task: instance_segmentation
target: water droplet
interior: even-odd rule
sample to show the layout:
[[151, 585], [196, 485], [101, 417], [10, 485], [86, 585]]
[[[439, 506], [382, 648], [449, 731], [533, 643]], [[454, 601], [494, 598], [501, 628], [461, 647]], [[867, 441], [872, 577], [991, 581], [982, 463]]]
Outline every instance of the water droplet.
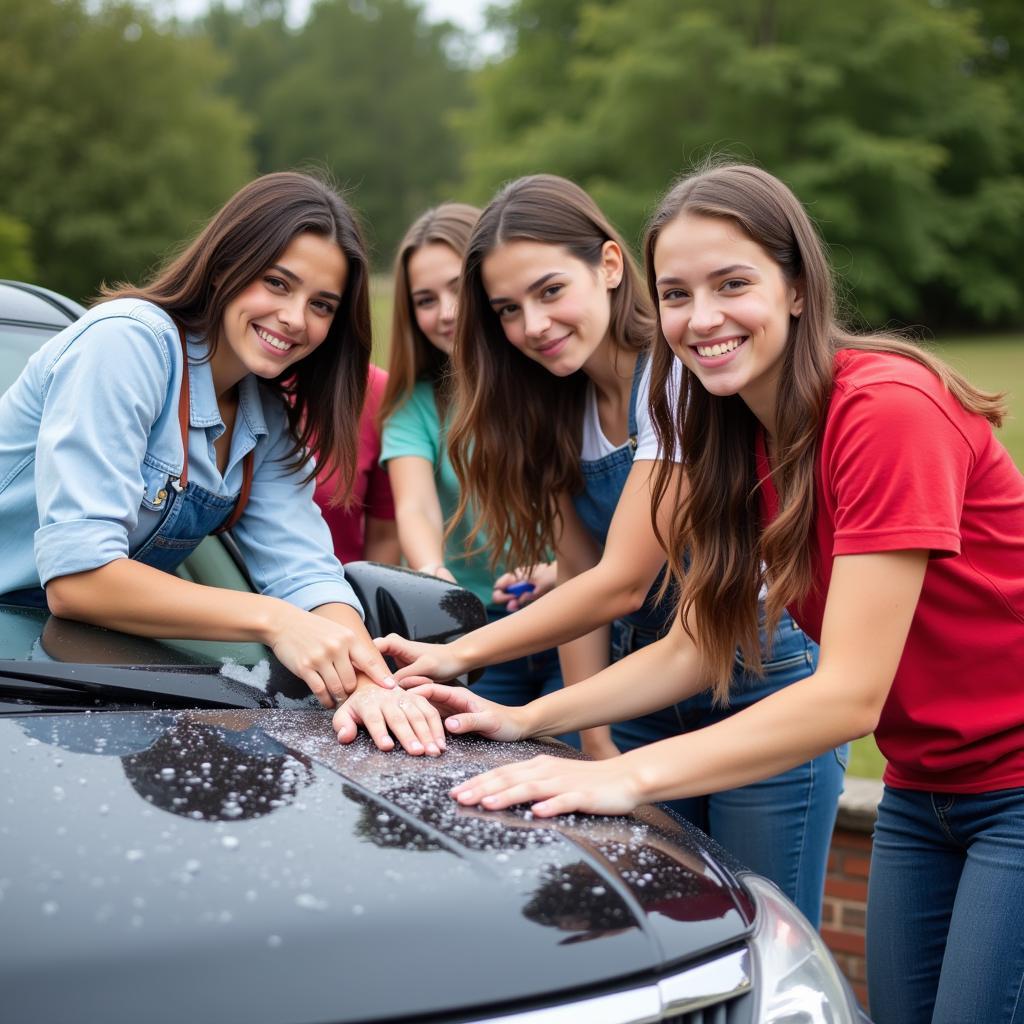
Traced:
[[58, 912], [59, 906], [55, 901], [47, 901], [42, 904], [42, 911], [46, 916], [51, 916]]
[[125, 859], [129, 861], [138, 861], [143, 859], [145, 855], [143, 851], [139, 849], [131, 849], [125, 852]]
[[226, 835], [221, 838], [221, 844], [224, 848], [233, 850], [238, 848], [239, 844], [239, 841], [237, 837], [230, 835]]
[[61, 786], [54, 786], [52, 791], [54, 799], [58, 801], [61, 801], [65, 799], [65, 789]]
[[352, 907], [352, 911], [353, 915], [359, 916], [365, 913], [365, 908], [361, 905], [357, 904]]
[[282, 939], [279, 935], [273, 934], [268, 936], [266, 944], [272, 948], [279, 948], [282, 944]]
[[301, 893], [295, 897], [295, 901], [296, 905], [304, 909], [319, 911], [326, 910], [329, 905], [326, 901], [321, 899], [310, 893]]

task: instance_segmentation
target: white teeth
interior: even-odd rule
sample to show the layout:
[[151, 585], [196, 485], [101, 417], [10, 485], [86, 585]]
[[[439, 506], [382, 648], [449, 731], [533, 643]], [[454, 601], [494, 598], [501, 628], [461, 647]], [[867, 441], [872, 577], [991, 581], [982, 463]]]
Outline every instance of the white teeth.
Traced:
[[283, 341], [271, 335], [263, 329], [254, 325], [254, 328], [259, 336], [267, 343], [279, 351], [286, 352], [290, 350], [294, 345]]
[[741, 343], [741, 339], [734, 339], [727, 342], [706, 346], [697, 346], [697, 352], [701, 357], [708, 358], [723, 355], [735, 350]]

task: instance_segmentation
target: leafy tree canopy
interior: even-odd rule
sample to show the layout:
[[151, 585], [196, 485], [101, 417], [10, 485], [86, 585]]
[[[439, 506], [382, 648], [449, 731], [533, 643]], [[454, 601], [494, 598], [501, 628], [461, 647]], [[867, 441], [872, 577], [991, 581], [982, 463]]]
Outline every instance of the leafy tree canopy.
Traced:
[[223, 66], [209, 47], [157, 27], [145, 13], [128, 2], [88, 5], [82, 0], [0, 0], [0, 123], [0, 178], [5, 184], [0, 209], [31, 226], [32, 254], [41, 282], [80, 298], [92, 297], [100, 280], [135, 279], [162, 257], [169, 245], [186, 237], [252, 173], [247, 147], [248, 125], [233, 103], [215, 94]]
[[256, 147], [261, 172], [312, 165], [323, 168], [350, 189], [352, 201], [364, 217], [380, 261], [386, 260], [411, 221], [428, 206], [450, 196], [459, 176], [460, 146], [450, 123], [452, 113], [467, 103], [466, 73], [448, 54], [454, 31], [448, 24], [429, 24], [414, 0], [319, 0], [301, 29], [289, 31], [277, 0], [253, 0], [239, 11], [216, 7], [202, 25], [229, 58], [232, 69], [225, 86], [257, 124]]
[[515, 0], [499, 18], [510, 39], [510, 56], [479, 74], [475, 109], [460, 123], [470, 147], [469, 192], [479, 201], [508, 177], [544, 169], [570, 176], [587, 187], [628, 236], [637, 239], [651, 207], [675, 176], [712, 155], [756, 161], [787, 181], [804, 200], [829, 242], [842, 280], [863, 316], [876, 323], [894, 317], [1005, 322], [1024, 314], [1024, 275], [1017, 254], [1024, 242], [1024, 161], [1021, 154], [1019, 57], [1024, 41], [1019, 5], [992, 0], [990, 7], [916, 0], [865, 0], [855, 5], [820, 4], [812, 0], [721, 0], [713, 5], [697, 0]]

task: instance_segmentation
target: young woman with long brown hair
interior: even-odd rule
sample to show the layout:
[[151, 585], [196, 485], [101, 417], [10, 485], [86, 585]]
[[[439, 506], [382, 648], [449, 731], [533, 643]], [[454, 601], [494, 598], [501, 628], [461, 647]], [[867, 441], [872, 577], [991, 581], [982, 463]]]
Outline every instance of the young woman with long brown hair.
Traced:
[[[662, 201], [646, 238], [648, 277], [663, 339], [654, 356], [654, 413], [666, 444], [677, 439], [685, 452], [690, 489], [666, 531], [671, 565], [683, 586], [679, 617], [665, 640], [577, 688], [522, 709], [502, 709], [437, 685], [423, 689], [455, 716], [447, 727], [507, 739], [589, 724], [605, 713], [623, 717], [653, 705], [657, 688], [674, 700], [705, 685], [704, 669], [724, 693], [735, 643], [757, 660], [758, 592], [767, 583], [769, 622], [788, 608], [822, 645], [816, 673], [711, 727], [598, 765], [539, 759], [470, 780], [453, 791], [460, 801], [495, 808], [528, 801], [539, 816], [578, 810], [616, 814], [638, 803], [748, 783], [873, 730], [888, 763], [874, 839], [868, 905], [868, 985], [873, 1019], [880, 1024], [1019, 1023], [1024, 979], [1024, 867], [1024, 478], [992, 431], [1006, 412], [1000, 397], [980, 391], [935, 357], [897, 338], [853, 336], [837, 325], [828, 263], [810, 219], [788, 188], [766, 172], [741, 165], [717, 168], [685, 179]], [[675, 357], [683, 361], [689, 400], [683, 405], [666, 388]], [[647, 691], [636, 683], [653, 675], [661, 682]], [[654, 495], [673, 485], [663, 471]]]
[[[335, 722], [344, 739], [353, 739], [361, 722], [385, 750], [393, 746], [389, 728], [411, 753], [440, 753], [445, 738], [435, 711], [424, 702], [400, 695], [363, 625], [359, 603], [331, 551], [328, 531], [312, 500], [314, 470], [307, 447], [348, 481], [354, 473], [357, 420], [364, 393], [370, 347], [367, 262], [358, 225], [348, 205], [327, 184], [304, 174], [278, 173], [256, 179], [233, 196], [187, 248], [144, 285], [107, 289], [105, 300], [41, 347], [0, 401], [0, 601], [46, 607], [58, 615], [146, 636], [262, 641], [328, 707], [344, 702]], [[230, 528], [260, 593], [249, 594], [200, 585], [171, 575], [206, 536]]]
[[[482, 599], [493, 622], [554, 586], [554, 570], [542, 556], [531, 571], [505, 572], [500, 549], [489, 550], [487, 538], [463, 500], [461, 488], [448, 454], [446, 442], [451, 419], [450, 374], [463, 257], [480, 210], [467, 204], [448, 202], [425, 212], [413, 223], [400, 244], [395, 258], [393, 316], [388, 383], [382, 403], [383, 432], [381, 462], [386, 466], [395, 499], [396, 518], [402, 550], [411, 568], [459, 583]], [[562, 686], [556, 651], [541, 650], [493, 665], [473, 684], [476, 692], [503, 703], [519, 705]], [[534, 589], [529, 596], [516, 597], [504, 587], [526, 582]], [[570, 743], [579, 743], [575, 736], [565, 736]], [[461, 504], [464, 514], [453, 519]]]
[[[381, 648], [405, 666], [397, 676], [426, 675], [439, 680], [560, 642], [564, 679], [571, 685], [661, 637], [672, 618], [672, 601], [659, 601], [657, 579], [667, 560], [651, 521], [651, 488], [659, 464], [674, 482], [679, 476], [677, 462], [660, 458], [648, 411], [649, 347], [654, 327], [653, 311], [627, 247], [590, 197], [572, 182], [546, 174], [519, 179], [501, 191], [480, 217], [466, 251], [454, 354], [455, 418], [450, 439], [452, 459], [462, 484], [462, 512], [471, 507], [498, 550], [505, 549], [512, 564], [533, 564], [550, 548], [556, 551], [560, 586], [527, 608], [446, 646], [432, 647], [389, 636]], [[820, 915], [827, 851], [843, 777], [842, 751], [830, 751], [765, 783], [679, 801], [674, 807], [785, 889], [815, 922]], [[584, 751], [603, 759], [713, 722], [813, 672], [816, 650], [787, 616], [757, 655], [763, 676], [731, 662], [732, 707], [722, 707], [708, 695], [650, 703], [645, 716], [626, 721], [595, 704], [593, 721], [583, 740]], [[665, 529], [672, 500], [664, 501], [662, 515]]]

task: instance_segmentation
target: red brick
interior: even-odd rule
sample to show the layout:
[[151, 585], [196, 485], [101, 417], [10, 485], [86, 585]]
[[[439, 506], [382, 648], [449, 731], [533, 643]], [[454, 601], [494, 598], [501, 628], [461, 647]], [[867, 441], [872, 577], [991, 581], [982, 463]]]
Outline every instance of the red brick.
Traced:
[[837, 848], [865, 851], [870, 851], [872, 847], [872, 841], [871, 836], [862, 833], [849, 831], [844, 829], [836, 829], [833, 836], [832, 845]]
[[825, 885], [825, 895], [836, 898], [865, 904], [867, 899], [867, 883], [863, 881], [854, 881], [832, 877], [827, 877]]
[[866, 983], [861, 982], [853, 982], [851, 986], [861, 1006], [866, 1009], [868, 1005], [868, 996]]
[[829, 852], [827, 864], [827, 873], [834, 873], [840, 871], [841, 859], [838, 850], [833, 846]]
[[848, 875], [867, 879], [869, 875], [870, 861], [868, 858], [861, 857], [847, 854], [843, 859], [843, 872]]
[[822, 937], [831, 950], [845, 952], [863, 956], [865, 949], [864, 935], [841, 931], [831, 928], [821, 928]]
[[842, 906], [840, 920], [841, 925], [844, 930], [858, 930], [863, 931], [866, 923], [866, 915], [864, 907], [847, 905]]
[[838, 923], [838, 909], [832, 901], [826, 898], [823, 903], [822, 910], [822, 924], [829, 924]]

